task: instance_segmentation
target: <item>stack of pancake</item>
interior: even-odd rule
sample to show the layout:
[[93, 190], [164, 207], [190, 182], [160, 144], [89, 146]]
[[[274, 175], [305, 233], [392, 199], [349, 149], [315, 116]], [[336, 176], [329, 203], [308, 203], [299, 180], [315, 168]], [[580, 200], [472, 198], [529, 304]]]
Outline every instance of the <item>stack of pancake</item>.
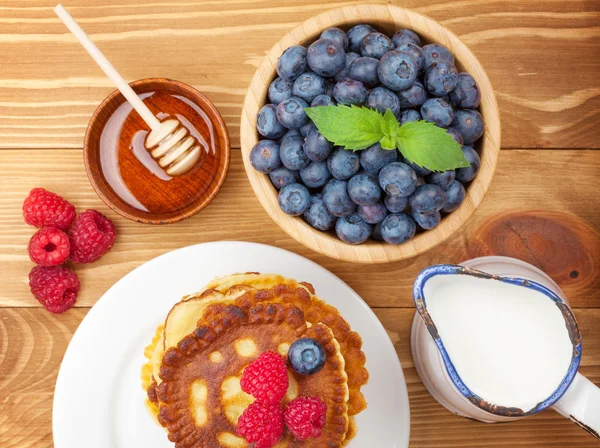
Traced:
[[219, 278], [210, 283], [199, 293], [185, 297], [171, 309], [164, 323], [158, 327], [152, 341], [145, 349], [146, 362], [142, 368], [142, 385], [148, 396], [148, 407], [161, 425], [165, 427], [176, 448], [248, 447], [247, 442], [235, 434], [238, 417], [254, 399], [240, 389], [242, 371], [261, 354], [269, 350], [276, 351], [285, 357], [291, 344], [299, 338], [308, 337], [317, 340], [324, 347], [327, 357], [325, 365], [317, 374], [305, 376], [288, 369], [289, 387], [282, 405], [301, 395], [317, 396], [327, 404], [327, 418], [321, 437], [299, 442], [286, 428], [276, 447], [320, 447], [333, 448], [346, 446], [357, 432], [354, 416], [366, 409], [366, 402], [360, 389], [368, 380], [361, 338], [340, 315], [337, 309], [327, 304], [316, 296], [312, 285], [271, 274], [246, 273]]

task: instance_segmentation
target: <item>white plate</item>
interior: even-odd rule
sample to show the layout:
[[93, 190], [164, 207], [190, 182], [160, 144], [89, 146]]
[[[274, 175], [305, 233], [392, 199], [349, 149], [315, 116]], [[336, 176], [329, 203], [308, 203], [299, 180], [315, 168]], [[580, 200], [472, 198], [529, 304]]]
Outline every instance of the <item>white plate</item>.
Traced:
[[173, 448], [164, 431], [151, 418], [144, 404], [145, 394], [141, 388], [140, 368], [144, 361], [143, 350], [153, 336], [156, 326], [163, 321], [169, 309], [185, 295], [196, 292], [215, 277], [240, 272], [257, 271], [265, 273], [276, 273], [313, 284], [319, 296], [337, 308], [363, 340], [370, 380], [363, 390], [369, 407], [357, 417], [358, 433], [350, 447], [408, 448], [410, 420], [406, 384], [396, 352], [382, 325], [364, 301], [342, 281], [324, 268], [300, 256], [274, 247], [245, 242], [215, 242], [187, 247], [163, 255], [146, 263], [125, 276], [110, 289], [87, 314], [72, 339], [66, 352], [58, 375], [53, 406], [53, 431], [55, 448]]

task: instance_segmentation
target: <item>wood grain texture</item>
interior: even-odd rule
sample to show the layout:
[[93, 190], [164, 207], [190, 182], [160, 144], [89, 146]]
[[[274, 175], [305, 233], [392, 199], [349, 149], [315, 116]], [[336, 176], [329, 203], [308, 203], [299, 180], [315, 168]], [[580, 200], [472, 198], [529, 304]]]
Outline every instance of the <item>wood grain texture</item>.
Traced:
[[[306, 246], [320, 253], [340, 260], [370, 264], [402, 260], [428, 251], [451, 236], [471, 215], [479, 205], [492, 180], [500, 149], [500, 127], [498, 107], [488, 76], [478, 60], [458, 38], [435, 21], [410, 10], [389, 5], [356, 5], [330, 10], [307, 20], [284, 36], [271, 49], [253, 77], [244, 102], [240, 134], [242, 155], [249, 181], [260, 202], [272, 219], [289, 235]], [[478, 108], [485, 122], [485, 134], [474, 146], [481, 158], [481, 167], [477, 176], [467, 187], [465, 200], [457, 210], [443, 218], [439, 226], [430, 231], [420, 233], [404, 244], [395, 245], [369, 240], [359, 245], [350, 245], [343, 242], [334, 234], [323, 233], [313, 228], [302, 220], [282, 213], [278, 201], [278, 193], [267, 176], [256, 171], [249, 162], [250, 151], [262, 137], [256, 132], [256, 123], [259, 111], [268, 100], [267, 94], [270, 83], [277, 77], [277, 60], [286, 49], [294, 45], [309, 46], [328, 27], [337, 27], [346, 30], [364, 21], [389, 34], [398, 29], [411, 28], [421, 37], [423, 44], [440, 43], [447, 47], [454, 56], [458, 70], [470, 73], [477, 82], [481, 96], [481, 104]]]
[[[86, 309], [73, 309], [60, 316], [50, 315], [44, 309], [0, 309], [0, 392], [2, 396], [0, 412], [0, 445], [4, 448], [52, 448], [51, 419], [54, 386], [62, 355], [72, 335], [87, 311]], [[447, 411], [430, 396], [418, 378], [411, 358], [409, 336], [414, 309], [384, 309], [375, 310], [393, 342], [401, 362], [408, 387], [411, 411], [411, 448], [479, 447], [484, 446], [503, 448], [510, 446], [535, 447], [595, 447], [596, 443], [593, 438], [553, 411], [546, 411], [528, 419], [508, 424], [485, 424], [464, 419]], [[580, 326], [585, 346], [583, 354], [581, 372], [596, 383], [600, 383], [600, 310], [576, 310], [574, 310]]]
[[[310, 258], [342, 278], [370, 304], [387, 329], [402, 362], [411, 400], [411, 448], [475, 447], [595, 447], [597, 441], [551, 410], [512, 424], [487, 425], [462, 419], [445, 410], [429, 395], [417, 377], [410, 355], [409, 330], [413, 315], [411, 287], [417, 273], [430, 264], [459, 261], [482, 255], [513, 255], [544, 269], [562, 287], [575, 309], [585, 343], [581, 372], [600, 384], [600, 210], [597, 206], [600, 152], [571, 148], [600, 148], [600, 0], [379, 0], [347, 1], [283, 0], [276, 2], [249, 0], [69, 0], [68, 9], [128, 80], [162, 75], [196, 86], [217, 106], [229, 129], [232, 147], [240, 147], [239, 131], [242, 104], [253, 75], [272, 45], [299, 23], [325, 10], [358, 3], [387, 3], [409, 8], [433, 18], [460, 37], [482, 64], [490, 78], [500, 108], [503, 147], [528, 150], [502, 151], [491, 187], [477, 211], [454, 236], [433, 250], [411, 259], [380, 266], [359, 265], [333, 260], [310, 250], [288, 237], [267, 215], [253, 193], [243, 168], [240, 151], [233, 151], [230, 175], [216, 199], [198, 215], [174, 225], [154, 227], [131, 222], [110, 211], [94, 193], [85, 173], [81, 151], [85, 130], [93, 111], [114, 88], [51, 11], [56, 0], [3, 0], [0, 4], [0, 149], [0, 233], [0, 448], [52, 448], [51, 411], [55, 379], [67, 344], [89, 307], [119, 278], [143, 263], [170, 250], [204, 241], [247, 240], [278, 246]], [[83, 283], [77, 307], [58, 317], [49, 314], [31, 297], [26, 278], [32, 266], [25, 248], [34, 230], [23, 223], [20, 208], [25, 195], [35, 186], [43, 186], [68, 198], [80, 210], [96, 208], [114, 220], [119, 234], [115, 247], [99, 263], [75, 267]]]
[[[39, 306], [28, 291], [27, 276], [32, 265], [28, 258], [26, 247], [33, 230], [23, 222], [21, 211], [22, 202], [31, 188], [41, 186], [65, 196], [80, 210], [95, 208], [107, 214], [116, 224], [118, 235], [114, 248], [97, 263], [76, 267], [82, 283], [78, 306], [90, 306], [115, 282], [132, 269], [165, 252], [195, 243], [220, 240], [245, 240], [274, 245], [306, 256], [338, 275], [360, 294], [372, 306], [412, 306], [411, 287], [418, 272], [429, 265], [446, 262], [453, 263], [483, 255], [507, 255], [522, 258], [547, 271], [562, 287], [575, 307], [600, 307], [600, 209], [589, 202], [600, 171], [600, 152], [580, 150], [532, 151], [502, 151], [494, 180], [482, 204], [461, 230], [436, 249], [411, 259], [384, 265], [361, 265], [333, 260], [310, 250], [291, 239], [270, 219], [257, 200], [246, 178], [239, 151], [233, 151], [229, 177], [213, 202], [197, 216], [173, 225], [151, 227], [125, 220], [106, 208], [89, 185], [79, 153], [71, 150], [13, 150], [0, 152], [0, 267], [0, 306]], [[565, 166], [576, 175], [565, 179]]]
[[[513, 0], [509, 1], [491, 0], [394, 0], [389, 2], [428, 15], [457, 34], [479, 59], [492, 81], [500, 107], [503, 126], [502, 142], [506, 148], [597, 148], [600, 144], [600, 86], [597, 74], [600, 70], [600, 2], [596, 0]], [[327, 9], [358, 3], [384, 3], [378, 0], [321, 2], [301, 0], [270, 2], [248, 0], [143, 2], [143, 11], [139, 0], [73, 0], [68, 5], [74, 16], [128, 80], [161, 76], [177, 79], [192, 85], [207, 95], [223, 115], [231, 134], [233, 147], [239, 147], [239, 125], [242, 102], [253, 73], [273, 44], [302, 21]], [[0, 8], [0, 53], [6, 62], [0, 76], [0, 148], [80, 148], [87, 123], [97, 105], [114, 89], [51, 11], [54, 0], [39, 0], [27, 3], [17, 0], [5, 0]]]

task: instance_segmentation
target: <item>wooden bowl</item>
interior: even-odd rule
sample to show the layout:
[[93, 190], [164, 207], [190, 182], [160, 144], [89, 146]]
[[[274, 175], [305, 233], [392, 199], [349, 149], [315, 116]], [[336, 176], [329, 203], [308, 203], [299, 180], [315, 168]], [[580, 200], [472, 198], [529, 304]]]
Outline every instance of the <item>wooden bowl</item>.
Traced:
[[[498, 108], [491, 84], [481, 64], [460, 39], [437, 22], [425, 16], [406, 9], [389, 5], [355, 5], [327, 11], [307, 20], [283, 37], [269, 52], [253, 78], [246, 96], [241, 119], [241, 146], [245, 169], [255, 193], [263, 206], [274, 221], [291, 236], [304, 245], [320, 253], [341, 260], [365, 263], [381, 263], [405, 259], [427, 251], [446, 239], [468, 219], [482, 200], [491, 182], [500, 149], [500, 125]], [[369, 24], [390, 36], [400, 28], [412, 29], [419, 35], [424, 43], [439, 43], [447, 47], [455, 56], [457, 69], [472, 74], [481, 89], [481, 104], [479, 109], [485, 121], [485, 134], [476, 146], [481, 158], [480, 172], [467, 188], [465, 201], [456, 211], [444, 217], [436, 229], [416, 234], [413, 239], [399, 246], [370, 240], [360, 245], [350, 245], [339, 240], [335, 234], [318, 231], [306, 224], [302, 218], [288, 216], [279, 209], [277, 191], [272, 185], [268, 176], [255, 171], [249, 162], [250, 151], [260, 138], [255, 128], [258, 111], [267, 101], [268, 86], [277, 75], [276, 68], [277, 59], [285, 49], [293, 45], [308, 45], [317, 39], [324, 29], [334, 26], [347, 30], [360, 23]]]
[[131, 86], [144, 100], [153, 113], [162, 119], [167, 115], [184, 117], [184, 125], [189, 129], [194, 126], [197, 137], [204, 149], [201, 159], [195, 167], [182, 175], [171, 178], [162, 170], [145, 149], [144, 143], [148, 127], [118, 91], [111, 93], [99, 106], [94, 113], [87, 128], [84, 143], [84, 163], [91, 184], [102, 200], [117, 213], [131, 220], [143, 223], [158, 224], [173, 223], [191, 216], [206, 207], [219, 191], [226, 177], [230, 162], [230, 142], [226, 126], [216, 107], [201, 93], [192, 87], [181, 82], [160, 78], [151, 78], [131, 82]]

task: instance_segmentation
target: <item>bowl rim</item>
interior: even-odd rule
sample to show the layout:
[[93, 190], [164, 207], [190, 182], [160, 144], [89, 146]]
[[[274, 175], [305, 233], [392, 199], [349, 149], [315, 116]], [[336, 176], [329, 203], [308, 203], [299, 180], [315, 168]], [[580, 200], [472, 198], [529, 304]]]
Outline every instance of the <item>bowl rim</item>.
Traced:
[[217, 170], [213, 183], [214, 187], [209, 190], [207, 195], [201, 197], [186, 208], [179, 211], [175, 214], [168, 218], [161, 218], [159, 214], [146, 217], [138, 216], [120, 208], [117, 204], [110, 200], [102, 188], [107, 188], [100, 185], [99, 180], [91, 167], [92, 152], [91, 135], [93, 127], [99, 119], [107, 104], [117, 97], [122, 95], [119, 90], [112, 91], [96, 108], [87, 125], [84, 139], [83, 152], [84, 165], [88, 179], [95, 192], [106, 205], [118, 214], [132, 221], [147, 224], [172, 224], [191, 217], [206, 207], [217, 195], [226, 179], [229, 170], [231, 157], [231, 145], [228, 130], [222, 116], [214, 104], [199, 90], [188, 84], [167, 78], [153, 77], [149, 78], [142, 78], [128, 83], [135, 91], [137, 87], [152, 83], [174, 86], [184, 91], [192, 93], [202, 100], [201, 108], [208, 109], [209, 115], [217, 133], [224, 142], [221, 152], [223, 157], [222, 169]]
[[[455, 34], [433, 19], [408, 9], [391, 5], [370, 5], [362, 4], [346, 6], [326, 11], [308, 19], [290, 31], [274, 44], [255, 73], [248, 90], [242, 111], [240, 135], [243, 163], [251, 185], [262, 206], [273, 220], [289, 235], [299, 242], [317, 252], [339, 260], [363, 263], [383, 263], [407, 259], [427, 251], [448, 238], [467, 221], [481, 202], [491, 183], [500, 151], [500, 118], [498, 106], [490, 80], [478, 59]], [[351, 245], [343, 242], [334, 235], [313, 229], [303, 219], [286, 215], [277, 207], [277, 194], [267, 175], [256, 172], [250, 164], [248, 158], [251, 149], [259, 139], [255, 126], [258, 111], [265, 101], [269, 84], [276, 75], [277, 58], [291, 45], [305, 45], [316, 38], [326, 28], [336, 26], [347, 28], [360, 23], [367, 23], [371, 21], [386, 22], [396, 29], [405, 27], [412, 29], [427, 40], [445, 45], [456, 55], [460, 50], [459, 64], [477, 80], [482, 96], [482, 102], [479, 108], [486, 122], [485, 131], [480, 143], [481, 169], [477, 176], [467, 187], [465, 200], [457, 210], [443, 217], [441, 224], [435, 229], [420, 233], [406, 243], [394, 245], [370, 240], [367, 244]]]

